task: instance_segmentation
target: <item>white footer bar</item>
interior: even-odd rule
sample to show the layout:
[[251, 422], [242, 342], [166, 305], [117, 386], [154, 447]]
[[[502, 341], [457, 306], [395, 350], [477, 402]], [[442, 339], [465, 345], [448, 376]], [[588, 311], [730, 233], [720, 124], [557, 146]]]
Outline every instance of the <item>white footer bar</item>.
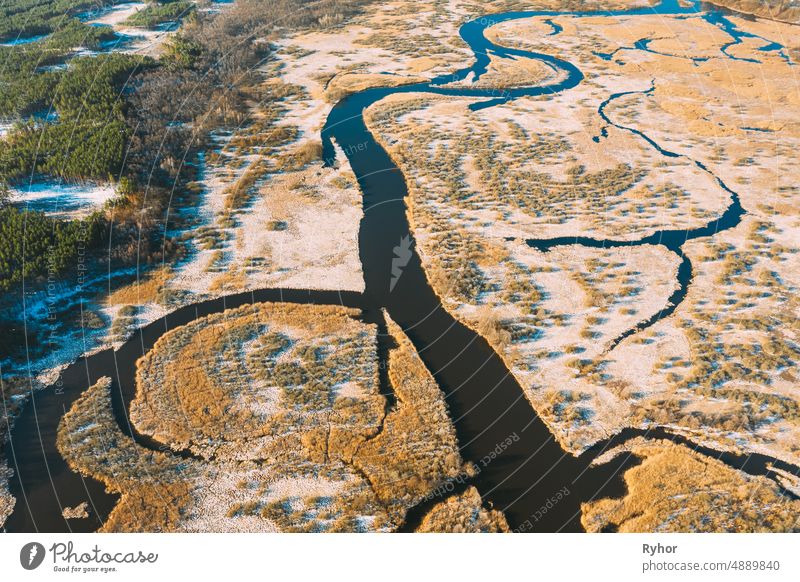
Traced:
[[368, 579], [384, 582], [426, 582], [439, 579], [497, 582], [501, 580], [580, 580], [624, 582], [630, 580], [794, 580], [800, 580], [800, 537], [796, 534], [607, 534], [437, 535], [291, 534], [114, 534], [42, 535], [0, 534], [0, 580], [100, 579], [109, 580], [194, 580], [240, 581], [255, 576], [254, 580], [316, 580], [353, 582]]

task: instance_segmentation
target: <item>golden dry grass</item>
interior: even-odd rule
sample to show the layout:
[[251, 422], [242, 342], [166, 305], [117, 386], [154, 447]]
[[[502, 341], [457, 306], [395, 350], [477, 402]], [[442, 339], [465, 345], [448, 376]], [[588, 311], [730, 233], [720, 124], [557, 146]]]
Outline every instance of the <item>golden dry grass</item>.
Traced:
[[774, 482], [764, 477], [752, 477], [731, 468], [719, 461], [700, 455], [681, 445], [664, 442], [660, 444], [640, 443], [631, 450], [638, 456], [643, 457], [642, 463], [626, 472], [624, 478], [629, 492], [621, 499], [603, 499], [582, 505], [582, 522], [587, 531], [596, 532], [611, 527], [622, 532], [775, 532], [800, 531], [800, 502], [783, 497]]
[[164, 287], [170, 276], [170, 268], [161, 268], [144, 275], [141, 279], [115, 290], [109, 294], [105, 300], [106, 304], [111, 306], [122, 305], [142, 305], [149, 302], [157, 302], [159, 293]]
[[452, 496], [436, 505], [426, 514], [416, 532], [421, 533], [508, 533], [510, 529], [502, 512], [495, 510], [488, 510], [483, 507], [479, 493], [475, 487], [469, 487], [465, 492]]
[[[341, 414], [343, 425], [355, 413], [350, 432], [375, 432], [382, 415], [382, 399], [377, 392], [374, 329], [356, 321], [356, 311], [334, 306], [304, 306], [271, 303], [247, 306], [204, 318], [165, 334], [138, 363], [137, 396], [131, 407], [131, 418], [138, 429], [177, 449], [192, 447], [207, 456], [220, 447], [231, 448], [236, 444], [275, 438], [279, 447], [280, 437], [318, 428], [327, 431]], [[353, 397], [338, 398], [337, 386], [346, 383], [354, 385]]]
[[389, 353], [389, 377], [398, 397], [397, 406], [385, 414], [386, 399], [378, 393], [376, 329], [355, 319], [359, 312], [341, 307], [258, 303], [204, 318], [165, 334], [138, 364], [138, 390], [130, 415], [138, 432], [154, 437], [173, 449], [189, 449], [195, 456], [184, 461], [167, 452], [144, 449], [119, 431], [110, 409], [108, 380], [89, 389], [74, 405], [59, 427], [58, 447], [72, 468], [103, 481], [110, 489], [123, 495], [104, 529], [116, 531], [392, 531], [404, 522], [406, 511], [441, 484], [466, 470], [441, 391], [401, 330], [393, 322], [388, 323], [398, 345]]
[[209, 291], [213, 293], [232, 293], [245, 289], [246, 275], [242, 270], [233, 268], [215, 278], [209, 286]]
[[11, 470], [7, 465], [4, 456], [0, 460], [0, 527], [2, 527], [6, 520], [12, 514], [15, 504], [15, 499], [11, 494], [8, 488], [8, 482], [13, 475]]
[[58, 430], [57, 443], [60, 452], [70, 466], [83, 475], [90, 476], [105, 483], [108, 490], [121, 495], [120, 500], [104, 524], [102, 531], [170, 531], [175, 529], [181, 516], [190, 503], [190, 484], [195, 473], [193, 463], [183, 463], [167, 454], [140, 448], [117, 427], [110, 405], [110, 378], [104, 378], [85, 392], [64, 416]]
[[360, 446], [353, 462], [366, 474], [380, 500], [401, 519], [407, 509], [417, 503], [439, 484], [464, 472], [466, 468], [460, 455], [454, 427], [448, 413], [443, 394], [402, 329], [387, 316], [388, 331], [399, 345], [389, 354], [389, 378], [398, 400], [397, 407], [386, 416], [381, 434]]
[[[533, 51], [569, 54], [589, 81], [565, 93], [489, 108], [474, 116], [456, 99], [410, 95], [389, 97], [366, 112], [367, 122], [409, 179], [409, 218], [430, 283], [457, 317], [487, 338], [503, 356], [534, 405], [565, 447], [576, 452], [623, 426], [676, 425], [724, 450], [759, 450], [794, 463], [800, 453], [800, 398], [798, 394], [797, 287], [795, 184], [785, 176], [796, 174], [797, 94], [784, 80], [790, 72], [784, 59], [758, 51], [756, 41], [727, 48], [740, 60], [720, 57], [729, 35], [709, 24], [689, 19], [636, 16], [627, 19], [559, 17], [563, 31], [550, 39], [540, 17], [503, 23], [489, 31]], [[694, 272], [689, 292], [674, 314], [643, 333], [636, 333], [607, 353], [611, 341], [660, 312], [677, 285], [678, 255], [654, 246], [629, 253], [607, 248], [602, 252], [567, 246], [540, 254], [525, 247], [523, 240], [579, 235], [602, 239], [637, 239], [659, 229], [688, 229], [714, 222], [732, 198], [688, 161], [696, 159], [739, 192], [746, 214], [739, 227], [684, 244]], [[688, 157], [669, 159], [631, 132], [608, 127], [602, 134], [597, 108], [615, 89], [622, 75], [628, 82], [641, 81], [642, 93], [614, 99], [604, 110], [613, 122], [646, 134], [662, 147]], [[796, 30], [787, 26], [732, 17], [740, 28], [795, 47]], [[619, 49], [645, 37], [659, 38], [650, 48], [676, 55], [668, 57], [626, 48], [606, 62], [594, 52]], [[742, 57], [760, 58], [762, 64], [744, 62]], [[613, 159], [621, 151], [641, 153]]]
[[[303, 447], [298, 440], [284, 442], [284, 450], [259, 465], [250, 462], [185, 460], [166, 453], [143, 448], [120, 431], [113, 416], [109, 392], [110, 380], [106, 378], [86, 391], [65, 416], [59, 427], [58, 448], [72, 469], [102, 481], [109, 491], [121, 494], [121, 498], [100, 531], [109, 532], [224, 531], [274, 531], [279, 528], [285, 531], [362, 531], [361, 515], [378, 530], [386, 528], [386, 516], [365, 482], [337, 461], [314, 465], [303, 453]], [[279, 494], [287, 480], [298, 483], [295, 494], [287, 497]], [[335, 491], [335, 495], [328, 497], [303, 493], [316, 490]]]
[[348, 95], [362, 91], [369, 88], [378, 87], [396, 87], [402, 85], [423, 82], [427, 79], [420, 77], [410, 77], [395, 75], [388, 75], [369, 73], [347, 72], [335, 76], [329, 81], [325, 89], [325, 100], [330, 103], [336, 103]]
[[88, 502], [84, 501], [74, 507], [64, 507], [62, 511], [62, 516], [66, 519], [83, 519], [89, 517], [89, 513]]
[[800, 7], [788, 0], [713, 0], [711, 3], [738, 11], [763, 17], [787, 22], [796, 23], [800, 22]]
[[512, 60], [494, 58], [491, 62], [486, 72], [473, 86], [485, 88], [504, 89], [519, 87], [529, 87], [552, 81], [555, 75], [552, 70], [540, 61], [524, 59]]
[[9, 426], [13, 425], [14, 418], [20, 413], [31, 389], [41, 389], [40, 383], [25, 377], [7, 377], [0, 378], [0, 522], [0, 529], [11, 514], [15, 505], [16, 501], [9, 489], [9, 481], [13, 475], [13, 470], [8, 466], [4, 451], [4, 446], [7, 440]]

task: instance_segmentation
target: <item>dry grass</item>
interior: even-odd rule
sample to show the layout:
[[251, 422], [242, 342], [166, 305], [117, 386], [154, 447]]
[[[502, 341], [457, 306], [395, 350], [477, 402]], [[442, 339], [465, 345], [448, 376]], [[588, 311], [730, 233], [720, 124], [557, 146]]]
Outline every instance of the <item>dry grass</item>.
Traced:
[[710, 3], [733, 9], [736, 11], [792, 23], [796, 23], [800, 22], [800, 6], [790, 0], [714, 0]]
[[231, 293], [245, 289], [246, 275], [241, 269], [231, 268], [221, 274], [213, 280], [209, 286], [209, 292], [216, 293], [222, 294]]
[[[722, 449], [758, 450], [795, 463], [800, 453], [800, 408], [797, 331], [796, 203], [798, 188], [784, 177], [796, 169], [797, 97], [785, 88], [786, 63], [776, 55], [761, 55], [753, 43], [730, 48], [737, 56], [763, 59], [763, 65], [718, 58], [727, 35], [698, 34], [707, 28], [701, 21], [637, 17], [623, 20], [563, 17], [561, 34], [543, 40], [548, 28], [538, 17], [500, 24], [492, 29], [521, 41], [528, 50], [569, 53], [590, 81], [562, 94], [518, 101], [472, 113], [465, 108], [466, 100], [412, 95], [389, 97], [365, 112], [370, 126], [409, 179], [409, 215], [422, 260], [433, 287], [456, 316], [488, 339], [501, 353], [536, 408], [565, 446], [576, 452], [623, 426], [676, 425]], [[666, 157], [634, 133], [603, 127], [596, 108], [617, 88], [620, 76], [643, 90], [655, 79], [654, 91], [613, 100], [604, 111], [615, 122], [643, 132], [667, 150], [687, 154], [738, 189], [747, 214], [739, 227], [685, 244], [694, 271], [689, 293], [672, 316], [605, 353], [610, 341], [660, 312], [675, 288], [679, 256], [653, 246], [631, 251], [563, 246], [543, 254], [524, 247], [523, 240], [584, 235], [599, 239], [636, 240], [659, 229], [682, 230], [713, 222], [732, 197], [686, 158]], [[614, 49], [663, 31], [653, 50], [680, 51], [683, 57], [659, 57], [632, 50], [619, 52], [616, 61], [604, 61], [592, 53], [602, 45]], [[741, 28], [796, 47], [790, 27], [735, 19]], [[698, 65], [686, 57], [714, 56]], [[742, 130], [742, 120], [763, 131]], [[703, 76], [690, 74], [694, 66], [703, 68]], [[776, 159], [785, 160], [785, 167], [774, 169]]]
[[13, 475], [12, 471], [7, 465], [4, 456], [0, 460], [0, 527], [2, 527], [6, 520], [12, 513], [16, 502], [15, 498], [12, 496], [8, 487], [8, 483]]
[[126, 305], [141, 305], [150, 302], [156, 302], [159, 296], [170, 276], [170, 268], [161, 268], [142, 276], [142, 278], [121, 288], [117, 289], [108, 295], [105, 301], [107, 305], [111, 306]]
[[[592, 141], [587, 139], [586, 131], [561, 131], [551, 125], [536, 129], [525, 117], [525, 113], [538, 120], [546, 108], [535, 107], [536, 102], [495, 107], [480, 114], [467, 110], [467, 101], [410, 94], [386, 99], [367, 110], [365, 120], [407, 176], [414, 177], [409, 182], [416, 220], [431, 222], [429, 227], [437, 236], [440, 230], [451, 230], [454, 221], [474, 230], [490, 219], [496, 228], [515, 233], [526, 232], [532, 238], [579, 234], [601, 238], [637, 238], [666, 227], [675, 228], [699, 226], [717, 215], [701, 194], [691, 192], [693, 179], [711, 191], [722, 200], [719, 190], [682, 158], [662, 167], [653, 163], [645, 147], [627, 136], [615, 135], [619, 148], [631, 151], [623, 155], [601, 155]], [[481, 217], [481, 223], [468, 224], [469, 217]]]
[[424, 82], [426, 79], [422, 77], [410, 77], [394, 75], [387, 75], [367, 73], [348, 72], [342, 74], [334, 75], [327, 84], [325, 91], [325, 100], [329, 103], [335, 104], [348, 95], [362, 91], [369, 88], [378, 87], [395, 87], [403, 85]]
[[407, 509], [465, 469], [442, 393], [400, 329], [390, 321], [390, 330], [399, 345], [389, 353], [389, 376], [398, 397], [397, 407], [385, 414], [385, 398], [378, 393], [375, 328], [357, 320], [355, 311], [340, 307], [258, 304], [204, 318], [165, 334], [138, 364], [138, 391], [130, 415], [137, 429], [175, 449], [190, 449], [196, 456], [184, 461], [167, 452], [145, 450], [120, 433], [111, 413], [108, 380], [91, 388], [78, 400], [59, 427], [59, 449], [73, 468], [99, 479], [123, 497], [104, 528], [109, 531], [390, 531], [402, 525]]
[[[283, 450], [256, 466], [252, 462], [183, 460], [166, 453], [142, 448], [119, 431], [111, 411], [109, 380], [105, 379], [85, 392], [65, 416], [59, 428], [58, 442], [59, 450], [73, 469], [104, 482], [109, 490], [122, 495], [101, 531], [275, 531], [278, 527], [286, 531], [363, 531], [366, 523], [379, 530], [385, 528], [386, 517], [366, 483], [337, 461], [314, 465], [305, 454], [303, 446], [297, 439], [285, 441]], [[302, 497], [326, 509], [324, 515], [309, 517], [309, 511], [294, 511]], [[282, 516], [275, 515], [275, 503], [287, 508]], [[282, 493], [288, 485], [295, 492], [287, 497]]]
[[398, 344], [389, 354], [389, 378], [398, 400], [397, 407], [386, 416], [381, 434], [360, 446], [353, 462], [366, 474], [379, 498], [401, 520], [407, 509], [417, 503], [441, 483], [462, 473], [466, 468], [459, 452], [458, 443], [442, 392], [400, 327], [386, 316], [389, 332]]
[[555, 81], [555, 73], [540, 61], [524, 59], [512, 60], [496, 58], [491, 61], [486, 73], [472, 86], [476, 87], [496, 89], [509, 89], [519, 87], [530, 87]]
[[502, 512], [495, 510], [488, 510], [483, 507], [479, 493], [475, 487], [469, 487], [465, 492], [450, 497], [444, 501], [439, 503], [426, 514], [416, 532], [421, 533], [508, 533], [510, 529]]
[[655, 444], [641, 443], [633, 448], [633, 452], [644, 459], [642, 464], [627, 471], [624, 478], [629, 492], [621, 499], [605, 499], [583, 504], [582, 522], [587, 531], [599, 531], [611, 527], [623, 532], [777, 532], [800, 531], [800, 502], [786, 499], [771, 480], [763, 477], [752, 477], [731, 468], [721, 462], [698, 454], [685, 447], [669, 443]]
[[83, 519], [89, 517], [88, 502], [84, 501], [74, 507], [65, 507], [62, 511], [62, 516], [66, 519]]
[[226, 188], [225, 195], [225, 211], [228, 212], [240, 209], [250, 201], [255, 192], [257, 183], [267, 175], [268, 171], [266, 166], [262, 158], [258, 158], [257, 161], [253, 162], [233, 184]]
[[0, 529], [13, 511], [16, 501], [9, 489], [9, 481], [13, 475], [13, 471], [8, 465], [3, 451], [7, 440], [9, 427], [13, 425], [14, 419], [20, 412], [32, 387], [36, 389], [41, 388], [39, 383], [24, 377], [5, 377], [0, 379], [0, 470]]
[[[382, 415], [382, 399], [377, 393], [374, 329], [355, 320], [357, 312], [339, 307], [260, 304], [248, 306], [207, 317], [165, 334], [138, 364], [137, 395], [131, 407], [131, 418], [138, 429], [177, 449], [190, 447], [206, 457], [217, 453], [220, 447], [230, 448], [259, 439], [290, 435], [318, 428], [329, 430], [337, 415], [348, 414], [341, 422], [353, 421], [351, 432], [375, 432]], [[359, 398], [337, 398], [337, 387], [343, 384], [353, 385], [352, 393]]]
[[321, 141], [315, 140], [303, 141], [305, 142], [281, 156], [277, 161], [277, 166], [280, 170], [285, 172], [300, 171], [310, 164], [321, 161], [323, 148]]
[[121, 494], [121, 499], [104, 524], [103, 531], [170, 531], [176, 529], [181, 516], [191, 502], [189, 483], [195, 475], [195, 466], [190, 463], [183, 463], [167, 454], [140, 448], [117, 427], [110, 405], [110, 379], [105, 378], [87, 390], [64, 416], [59, 427], [57, 442], [59, 450], [71, 468], [105, 483], [108, 490]]

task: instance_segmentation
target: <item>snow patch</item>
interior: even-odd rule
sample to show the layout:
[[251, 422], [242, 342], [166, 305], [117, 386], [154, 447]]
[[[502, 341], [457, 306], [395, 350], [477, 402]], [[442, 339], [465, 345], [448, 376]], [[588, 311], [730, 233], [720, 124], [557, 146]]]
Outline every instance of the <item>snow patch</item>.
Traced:
[[49, 216], [61, 218], [77, 218], [90, 215], [92, 211], [100, 208], [115, 196], [115, 190], [112, 184], [71, 184], [58, 181], [42, 181], [19, 188], [10, 189], [11, 196], [10, 201], [17, 206], [29, 210], [41, 211]]

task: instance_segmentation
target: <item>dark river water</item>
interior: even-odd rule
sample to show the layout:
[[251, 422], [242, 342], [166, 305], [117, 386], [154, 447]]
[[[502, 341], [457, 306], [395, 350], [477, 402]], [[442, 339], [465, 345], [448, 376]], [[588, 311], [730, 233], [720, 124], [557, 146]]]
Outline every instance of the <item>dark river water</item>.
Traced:
[[[473, 65], [427, 83], [391, 88], [372, 89], [347, 97], [334, 107], [322, 132], [325, 160], [334, 164], [333, 137], [346, 153], [363, 193], [364, 215], [360, 228], [359, 246], [366, 284], [365, 294], [284, 290], [261, 290], [191, 305], [145, 327], [117, 351], [106, 350], [67, 367], [58, 384], [34, 395], [17, 421], [5, 451], [16, 474], [10, 485], [18, 503], [6, 525], [7, 531], [30, 532], [94, 531], [118, 501], [97, 482], [71, 472], [54, 446], [58, 422], [80, 393], [102, 376], [112, 377], [114, 410], [122, 429], [144, 446], [157, 448], [159, 444], [134, 433], [127, 420], [128, 405], [135, 394], [135, 362], [167, 331], [202, 316], [247, 303], [269, 301], [347, 305], [363, 309], [364, 319], [384, 329], [381, 308], [403, 327], [445, 393], [465, 459], [475, 462], [481, 471], [469, 482], [477, 487], [486, 505], [503, 510], [512, 528], [522, 531], [580, 531], [580, 504], [594, 498], [624, 495], [622, 472], [639, 461], [626, 453], [597, 468], [590, 463], [603, 450], [637, 436], [672, 438], [751, 474], [769, 474], [769, 463], [793, 472], [797, 469], [762, 455], [733, 455], [699, 447], [664, 430], [626, 430], [577, 457], [565, 452], [532, 408], [516, 380], [486, 341], [447, 313], [429, 284], [412, 241], [408, 247], [401, 242], [411, 235], [406, 215], [406, 179], [364, 124], [363, 109], [392, 93], [422, 92], [479, 98], [472, 106], [475, 111], [521, 97], [569, 90], [584, 80], [581, 71], [571, 63], [548, 55], [496, 46], [484, 37], [485, 28], [501, 21], [543, 15], [551, 19], [569, 13], [515, 12], [483, 17], [462, 25], [461, 35], [474, 52]], [[557, 84], [503, 91], [442, 87], [448, 83], [485, 73], [491, 54], [509, 58], [537, 58], [564, 73]], [[717, 221], [692, 231], [663, 231], [634, 242], [572, 238], [528, 241], [529, 245], [546, 250], [560, 244], [607, 246], [660, 244], [678, 253], [687, 239], [710, 235], [738, 224], [743, 213], [737, 195], [715, 177], [731, 195], [731, 205]], [[691, 262], [684, 256], [678, 275], [681, 285], [668, 306], [649, 323], [668, 316], [685, 295], [691, 280]], [[694, 12], [669, 0], [656, 7], [596, 14], [627, 15]], [[62, 507], [75, 505], [89, 499], [92, 513], [88, 519], [66, 521], [61, 516]], [[409, 512], [409, 525], [413, 525], [436, 500], [430, 500]], [[679, 155], [661, 150], [649, 137], [631, 128], [666, 156]], [[561, 26], [552, 20], [553, 36], [561, 33]], [[466, 483], [455, 483], [452, 490], [462, 490]], [[437, 498], [445, 497], [451, 489], [446, 487]], [[385, 336], [379, 349], [387, 350]]]

